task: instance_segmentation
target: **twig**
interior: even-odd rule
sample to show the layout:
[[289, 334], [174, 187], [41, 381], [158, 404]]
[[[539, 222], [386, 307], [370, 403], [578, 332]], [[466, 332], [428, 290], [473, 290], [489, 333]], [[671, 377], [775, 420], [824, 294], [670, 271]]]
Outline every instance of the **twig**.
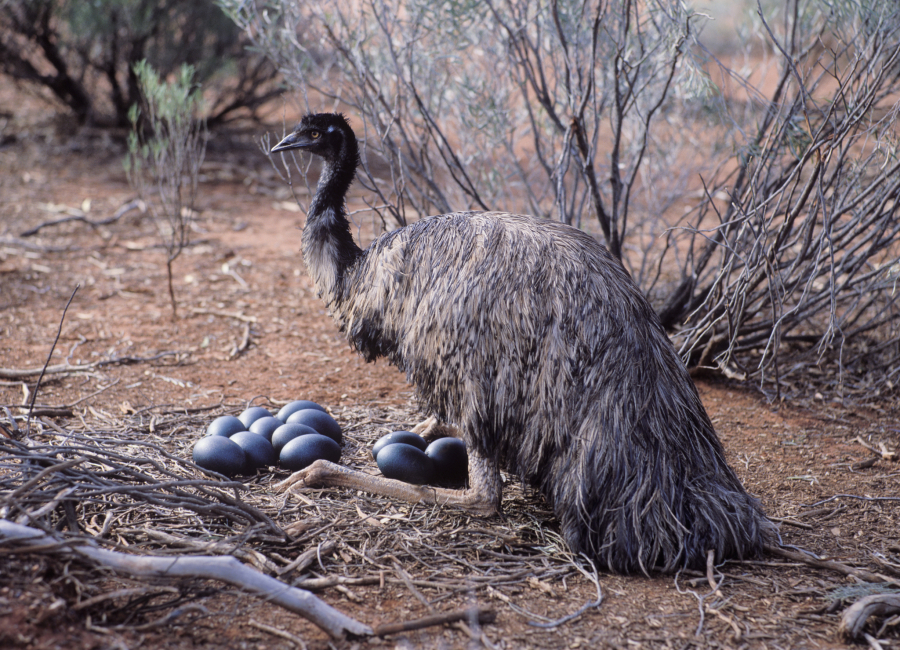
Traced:
[[236, 345], [229, 355], [229, 359], [234, 359], [242, 353], [249, 347], [251, 331], [251, 323], [247, 322], [244, 327], [242, 339], [240, 343]]
[[75, 604], [72, 608], [75, 612], [111, 599], [129, 597], [139, 595], [144, 596], [154, 594], [170, 593], [175, 594], [181, 593], [177, 588], [165, 586], [158, 586], [156, 587], [150, 587], [128, 588], [116, 590], [111, 592], [103, 593]]
[[426, 606], [430, 610], [434, 610], [431, 604], [413, 584], [412, 580], [408, 573], [401, 567], [395, 557], [393, 562], [395, 571], [400, 578], [412, 594]]
[[868, 582], [893, 582], [885, 577], [862, 569], [857, 569], [833, 560], [823, 560], [815, 558], [807, 554], [772, 545], [767, 545], [763, 548], [766, 552], [786, 558], [812, 566], [836, 571], [845, 575], [855, 577]]
[[[60, 405], [41, 405], [33, 406], [36, 414], [46, 415], [55, 412], [63, 412], [67, 411], [71, 412], [71, 409], [85, 401], [115, 386], [120, 383], [121, 379], [117, 379], [106, 386], [105, 386], [71, 403]], [[42, 412], [43, 411], [50, 411], [50, 413]]]
[[39, 483], [47, 476], [53, 473], [63, 471], [81, 463], [85, 462], [85, 458], [76, 458], [48, 467], [41, 471], [35, 476], [13, 492], [6, 499], [12, 501], [28, 491]]
[[234, 313], [217, 310], [201, 308], [192, 308], [191, 313], [202, 315], [204, 314], [209, 315], [213, 315], [222, 317], [235, 319], [247, 323], [257, 323], [257, 317], [244, 315], [243, 313]]
[[843, 613], [838, 630], [841, 636], [849, 640], [854, 640], [860, 637], [863, 629], [869, 617], [874, 616], [889, 616], [900, 612], [900, 592], [891, 594], [875, 594], [864, 597], [855, 603]]
[[306, 643], [300, 638], [293, 634], [282, 629], [267, 625], [252, 619], [247, 622], [252, 627], [287, 640], [293, 643], [303, 650], [307, 648]]
[[808, 507], [812, 508], [842, 498], [848, 498], [866, 501], [900, 501], [900, 497], [871, 497], [848, 494], [838, 494], [809, 505], [803, 504], [802, 507]]
[[767, 516], [769, 520], [777, 522], [804, 529], [811, 530], [815, 528], [808, 524], [801, 522], [796, 521], [792, 519], [771, 516]]
[[878, 456], [872, 456], [867, 459], [853, 463], [851, 466], [851, 470], [856, 470], [865, 469], [874, 466], [881, 458]]
[[[147, 631], [168, 625], [176, 619], [186, 614], [194, 612], [208, 616], [209, 612], [206, 608], [201, 605], [195, 603], [176, 608], [165, 615], [155, 620], [129, 628], [138, 631]], [[113, 629], [129, 629], [125, 626], [117, 626]]]
[[29, 406], [25, 427], [25, 431], [30, 431], [30, 423], [35, 402], [40, 386], [42, 380], [45, 374], [54, 350], [61, 335], [61, 332], [67, 311], [77, 291], [80, 287], [80, 284], [77, 284], [65, 306], [60, 320], [57, 333], [47, 358], [39, 376], [33, 392], [31, 402]]
[[883, 460], [894, 461], [900, 460], [900, 455], [894, 451], [889, 451], [883, 443], [880, 444], [880, 449], [875, 448], [867, 443], [858, 435], [855, 440], [856, 442], [870, 451]]
[[332, 552], [335, 546], [334, 541], [326, 541], [314, 548], [309, 549], [300, 554], [296, 559], [286, 566], [276, 571], [277, 575], [281, 576], [293, 571], [301, 571], [311, 564], [321, 555], [326, 555]]
[[705, 604], [705, 600], [716, 593], [716, 590], [710, 592], [702, 596], [692, 589], [682, 589], [678, 583], [678, 579], [682, 571], [680, 571], [675, 574], [674, 581], [675, 588], [680, 595], [689, 594], [696, 598], [698, 602], [699, 620], [697, 628], [695, 629], [694, 636], [699, 637], [703, 629], [705, 622], [705, 613], [706, 609]]
[[379, 584], [382, 580], [377, 576], [352, 578], [341, 576], [333, 576], [321, 578], [312, 578], [296, 582], [294, 586], [310, 591], [318, 591], [339, 585], [358, 586], [372, 585]]
[[109, 365], [139, 363], [153, 361], [169, 356], [177, 356], [186, 353], [178, 351], [167, 351], [148, 357], [121, 357], [93, 362], [88, 364], [80, 364], [76, 365], [62, 364], [40, 368], [0, 368], [0, 378], [9, 379], [21, 379], [37, 375], [48, 374], [55, 374], [71, 372], [85, 372]]
[[26, 231], [20, 233], [20, 237], [29, 237], [34, 235], [44, 228], [70, 222], [77, 221], [85, 223], [94, 228], [109, 225], [113, 223], [129, 212], [135, 209], [146, 210], [143, 201], [137, 200], [133, 200], [123, 205], [116, 211], [112, 217], [96, 221], [89, 220], [86, 216], [83, 211], [79, 210], [70, 216], [50, 221], [44, 222]]
[[820, 520], [825, 521], [832, 518], [846, 509], [846, 506], [840, 505], [842, 506], [819, 508], [799, 513], [794, 517], [801, 518], [817, 517], [821, 515], [826, 515]]
[[472, 621], [477, 620], [479, 624], [490, 624], [497, 618], [495, 612], [488, 608], [473, 607], [468, 609], [432, 615], [404, 622], [385, 624], [377, 626], [373, 629], [373, 635], [380, 636], [421, 629], [458, 621]]
[[[256, 594], [271, 602], [306, 618], [335, 638], [343, 638], [348, 634], [367, 636], [373, 634], [370, 627], [346, 615], [322, 601], [309, 592], [292, 587], [276, 579], [267, 576], [231, 557], [187, 556], [168, 557], [131, 555], [99, 548], [91, 539], [79, 545], [74, 542], [67, 548], [69, 553], [92, 561], [97, 565], [109, 568], [135, 576], [154, 577], [212, 579], [236, 586]], [[53, 543], [61, 540], [34, 528], [0, 520], [0, 536], [18, 540], [26, 545]]]

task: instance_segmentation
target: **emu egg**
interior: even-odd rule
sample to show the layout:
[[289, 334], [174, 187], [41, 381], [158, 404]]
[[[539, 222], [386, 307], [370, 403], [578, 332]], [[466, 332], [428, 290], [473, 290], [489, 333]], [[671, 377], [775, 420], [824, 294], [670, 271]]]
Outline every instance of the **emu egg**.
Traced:
[[339, 462], [341, 454], [340, 446], [331, 438], [317, 433], [310, 433], [293, 438], [282, 447], [279, 458], [281, 466], [292, 471], [296, 471], [305, 468], [317, 460], [323, 459], [333, 462]]
[[271, 417], [272, 414], [266, 409], [262, 407], [255, 406], [247, 409], [238, 416], [238, 419], [248, 428], [257, 420], [266, 417]]
[[289, 403], [280, 409], [276, 416], [284, 422], [294, 413], [301, 410], [311, 409], [325, 412], [324, 408], [316, 403], [308, 400], [297, 400]]
[[274, 431], [285, 424], [280, 419], [270, 416], [265, 416], [251, 423], [249, 430], [250, 432], [257, 434], [271, 441]]
[[235, 433], [230, 439], [241, 447], [245, 455], [244, 474], [254, 474], [257, 468], [274, 465], [277, 459], [275, 451], [272, 445], [266, 438], [261, 435], [247, 431]]
[[302, 435], [313, 434], [319, 433], [311, 427], [301, 424], [290, 423], [292, 424], [284, 424], [276, 429], [273, 433], [271, 439], [272, 444], [277, 454], [280, 454], [284, 446], [292, 440]]
[[314, 429], [319, 433], [327, 436], [334, 440], [338, 445], [342, 445], [342, 431], [340, 426], [328, 413], [314, 409], [304, 409], [291, 414], [285, 423], [293, 424], [293, 423], [306, 425]]
[[202, 468], [216, 472], [232, 478], [242, 471], [245, 464], [245, 454], [241, 447], [234, 441], [226, 437], [215, 435], [200, 438], [195, 444], [193, 450], [193, 461]]
[[411, 445], [424, 452], [428, 444], [420, 435], [407, 431], [395, 431], [380, 437], [373, 446], [371, 451], [373, 459], [377, 460], [379, 452], [387, 445], [397, 443]]
[[433, 460], [436, 480], [441, 483], [458, 484], [465, 483], [468, 473], [468, 460], [466, 446], [462, 440], [451, 437], [445, 437], [433, 441], [425, 450], [425, 454]]
[[207, 432], [207, 436], [216, 436], [229, 437], [235, 433], [242, 431], [247, 431], [247, 428], [241, 420], [233, 416], [222, 416], [215, 419], [208, 427]]
[[394, 443], [384, 447], [378, 452], [377, 464], [382, 473], [386, 477], [414, 484], [421, 485], [431, 482], [434, 477], [434, 470], [433, 461], [421, 450], [411, 445], [399, 443]]

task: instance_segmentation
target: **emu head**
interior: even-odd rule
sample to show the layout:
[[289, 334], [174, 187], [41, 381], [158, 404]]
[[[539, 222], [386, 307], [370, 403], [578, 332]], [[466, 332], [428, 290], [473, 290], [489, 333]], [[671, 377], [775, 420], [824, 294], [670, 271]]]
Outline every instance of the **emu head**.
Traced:
[[271, 153], [295, 149], [301, 149], [333, 161], [337, 159], [349, 143], [355, 144], [355, 136], [346, 118], [342, 114], [327, 113], [305, 115], [292, 132], [285, 137], [271, 149]]

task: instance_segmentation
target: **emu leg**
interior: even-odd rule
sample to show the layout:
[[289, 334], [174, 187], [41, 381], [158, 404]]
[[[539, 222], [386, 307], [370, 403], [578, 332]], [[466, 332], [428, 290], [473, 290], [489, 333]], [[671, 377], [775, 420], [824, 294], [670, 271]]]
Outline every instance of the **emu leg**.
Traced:
[[414, 485], [380, 476], [371, 475], [323, 460], [318, 460], [308, 467], [295, 473], [275, 487], [280, 491], [300, 487], [345, 487], [415, 503], [446, 505], [457, 507], [480, 516], [488, 516], [499, 512], [500, 508], [502, 485], [499, 471], [496, 465], [471, 453], [469, 459], [469, 489], [460, 490]]
[[451, 425], [439, 422], [435, 416], [431, 416], [411, 429], [412, 432], [418, 434], [427, 441], [430, 442], [443, 437], [450, 437], [461, 438], [461, 434], [458, 428]]

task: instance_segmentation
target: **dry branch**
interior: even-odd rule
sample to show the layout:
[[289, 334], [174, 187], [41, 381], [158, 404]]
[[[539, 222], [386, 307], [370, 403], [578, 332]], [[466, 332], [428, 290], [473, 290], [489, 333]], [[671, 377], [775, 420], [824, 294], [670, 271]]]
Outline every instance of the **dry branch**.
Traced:
[[854, 640], [859, 638], [868, 618], [875, 616], [888, 616], [900, 613], [900, 592], [891, 594], [874, 594], [863, 598], [856, 602], [843, 613], [839, 629], [840, 636], [848, 640]]
[[229, 355], [229, 359], [233, 359], [237, 357], [247, 350], [251, 341], [251, 322], [246, 322], [244, 326], [242, 338], [240, 342], [236, 343]]
[[[117, 357], [85, 364], [60, 364], [46, 367], [43, 374], [54, 374], [80, 372], [88, 372], [109, 365], [141, 363], [155, 361], [170, 356], [177, 356], [186, 353], [175, 351], [167, 351], [147, 357]], [[42, 368], [36, 367], [34, 368], [0, 368], [0, 378], [9, 379], [25, 379], [41, 375]]]
[[481, 625], [491, 623], [497, 618], [495, 612], [488, 608], [473, 607], [468, 609], [432, 615], [405, 622], [384, 624], [377, 626], [373, 629], [373, 634], [377, 636], [383, 636], [396, 633], [421, 629], [428, 627], [461, 621], [477, 622]]
[[880, 583], [893, 581], [879, 574], [872, 573], [863, 569], [858, 569], [833, 560], [825, 560], [819, 559], [805, 553], [795, 551], [780, 547], [770, 545], [765, 547], [765, 552], [776, 555], [812, 566], [838, 572], [844, 575], [856, 577], [866, 582], [871, 582]]
[[221, 310], [201, 308], [195, 308], [197, 307], [191, 309], [191, 313], [201, 315], [213, 315], [225, 318], [232, 318], [247, 323], [257, 323], [257, 317], [253, 316], [248, 316], [241, 312], [233, 313]]
[[[233, 557], [188, 556], [170, 557], [130, 555], [100, 548], [92, 540], [80, 541], [57, 547], [57, 552], [76, 555], [97, 565], [134, 576], [149, 577], [209, 579], [226, 583], [256, 594], [269, 601], [306, 618], [335, 638], [342, 638], [349, 634], [360, 636], [372, 635], [372, 629], [325, 603], [309, 592], [292, 587], [242, 564]], [[0, 519], [0, 535], [8, 540], [14, 540], [29, 546], [42, 546], [48, 544], [60, 544], [63, 540], [31, 527]]]
[[118, 220], [130, 211], [137, 209], [143, 212], [146, 208], [145, 204], [139, 200], [133, 200], [123, 205], [110, 217], [95, 221], [88, 219], [86, 214], [81, 210], [72, 209], [70, 215], [66, 217], [44, 222], [21, 233], [20, 237], [29, 237], [34, 235], [44, 228], [75, 221], [81, 222], [85, 223], [95, 229], [104, 226], [110, 225]]

